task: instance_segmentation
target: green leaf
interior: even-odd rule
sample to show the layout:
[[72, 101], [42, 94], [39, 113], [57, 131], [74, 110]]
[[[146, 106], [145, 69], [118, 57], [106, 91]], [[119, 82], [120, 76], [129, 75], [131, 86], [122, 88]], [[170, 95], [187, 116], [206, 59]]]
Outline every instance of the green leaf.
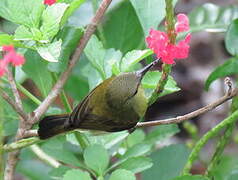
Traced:
[[49, 172], [49, 175], [52, 177], [57, 178], [61, 178], [66, 172], [67, 171], [71, 169], [72, 168], [70, 168], [66, 166], [61, 166], [63, 165], [59, 166], [58, 168], [55, 168]]
[[234, 173], [236, 174], [231, 174], [233, 175], [229, 176], [228, 180], [237, 180], [238, 178], [238, 173]]
[[29, 78], [32, 79], [37, 86], [40, 90], [43, 96], [46, 97], [52, 86], [52, 80], [50, 72], [47, 69], [47, 62], [43, 61], [41, 57], [35, 52], [30, 50], [28, 50], [27, 53], [25, 53], [26, 62], [22, 68]]
[[49, 63], [48, 68], [50, 71], [59, 73], [65, 71], [65, 69], [66, 69], [71, 55], [75, 50], [79, 42], [79, 41], [83, 34], [83, 29], [74, 27], [66, 26], [60, 31], [58, 37], [57, 35], [57, 39], [62, 39], [62, 43], [61, 52], [59, 58], [58, 57], [59, 61], [58, 63]]
[[[156, 88], [159, 81], [161, 77], [161, 72], [157, 71], [150, 71], [146, 73], [146, 74], [142, 80], [142, 84], [143, 88], [147, 88], [151, 89], [148, 94], [147, 97], [150, 97], [154, 89]], [[176, 82], [172, 77], [173, 76], [169, 76], [163, 92], [160, 96], [163, 96], [180, 90], [180, 88], [178, 88]]]
[[83, 171], [78, 169], [74, 169], [67, 171], [63, 177], [63, 180], [92, 180], [88, 172]]
[[183, 176], [177, 177], [171, 180], [209, 180], [209, 178], [199, 175], [193, 175], [195, 176], [190, 175], [187, 175]]
[[158, 176], [160, 180], [170, 180], [175, 177], [180, 175], [181, 172], [187, 160], [189, 154], [189, 150], [187, 149], [185, 145], [179, 144], [174, 144], [176, 145], [172, 145], [163, 148], [158, 151], [151, 154], [151, 158], [153, 163], [153, 167], [147, 170], [142, 173], [142, 179], [157, 180], [158, 180]]
[[85, 163], [88, 167], [92, 169], [99, 175], [103, 175], [104, 171], [107, 167], [109, 163], [109, 158], [108, 153], [104, 147], [100, 145], [91, 145], [86, 148], [84, 152], [84, 157]]
[[1, 0], [0, 3], [0, 16], [4, 18], [17, 24], [25, 25], [26, 26], [30, 28], [31, 27], [35, 27], [36, 29], [39, 25], [41, 16], [44, 9], [44, 4], [43, 6], [42, 0]]
[[138, 156], [140, 157], [133, 157], [128, 159], [119, 166], [120, 169], [125, 169], [133, 172], [134, 173], [138, 173], [143, 171], [152, 167], [153, 164], [151, 159], [146, 157]]
[[159, 141], [164, 140], [174, 135], [180, 131], [177, 125], [178, 124], [172, 124], [170, 125], [163, 125], [155, 127], [153, 130], [149, 132], [145, 139], [145, 142], [152, 144], [153, 144]]
[[233, 20], [228, 28], [225, 39], [225, 45], [227, 50], [231, 55], [236, 56], [238, 55], [238, 46], [237, 48], [238, 40], [238, 19], [234, 19], [236, 20]]
[[103, 40], [104, 45], [105, 43], [105, 48], [114, 48], [121, 51], [123, 54], [134, 49], [140, 49], [144, 43], [144, 39], [143, 32], [142, 28], [140, 24], [137, 16], [130, 2], [124, 0], [115, 7], [110, 10], [106, 16], [105, 21], [103, 24], [103, 28], [105, 41]]
[[[41, 147], [42, 148], [44, 152], [58, 160], [63, 162], [69, 164], [76, 166], [83, 167], [83, 163], [80, 159], [80, 154], [75, 155], [72, 150], [67, 147], [65, 142], [67, 142], [64, 136], [56, 136], [58, 137], [54, 137], [46, 141]], [[78, 145], [77, 148], [79, 148]]]
[[190, 25], [191, 32], [195, 32], [205, 30], [211, 32], [225, 32], [230, 22], [234, 19], [238, 18], [238, 7], [234, 6], [223, 7], [219, 7], [216, 5], [210, 3], [206, 3], [199, 7], [198, 7], [192, 11], [189, 15]]
[[238, 59], [234, 57], [229, 59], [225, 62], [225, 63], [217, 67], [209, 76], [206, 81], [205, 85], [205, 89], [208, 90], [212, 82], [219, 78], [231, 75], [236, 74], [238, 73]]
[[28, 40], [32, 40], [34, 39], [33, 35], [30, 31], [30, 29], [23, 25], [22, 25], [18, 27], [15, 32], [14, 37], [15, 40], [26, 40], [24, 41]]
[[[147, 36], [149, 32], [150, 28], [157, 29], [158, 26], [165, 16], [165, 1], [163, 0], [130, 0], [135, 10], [140, 22], [142, 27], [143, 27], [144, 35]], [[159, 7], [159, 11], [158, 9]]]
[[132, 67], [139, 62], [145, 58], [153, 54], [153, 51], [149, 49], [144, 49], [146, 50], [134, 50], [127, 53], [122, 59], [120, 64], [120, 68], [122, 72], [128, 72], [133, 70]]
[[134, 146], [136, 144], [140, 143], [145, 139], [145, 135], [144, 131], [143, 131], [139, 129], [136, 130], [128, 136], [126, 140], [126, 144], [130, 147]]
[[42, 17], [42, 25], [40, 29], [43, 35], [44, 35], [44, 39], [48, 39], [49, 40], [56, 35], [59, 30], [60, 26], [60, 22], [63, 15], [65, 11], [69, 5], [64, 3], [56, 3], [52, 5], [47, 7], [45, 11], [43, 12]]
[[84, 52], [88, 59], [91, 63], [94, 68], [98, 71], [103, 79], [106, 79], [106, 74], [104, 68], [104, 61], [106, 53], [106, 51], [103, 46], [102, 44], [95, 35], [93, 35], [87, 44], [87, 45], [84, 50]]
[[52, 43], [39, 46], [36, 47], [36, 49], [40, 56], [45, 60], [51, 62], [58, 62], [61, 50], [61, 48], [62, 40], [57, 40], [59, 41], [56, 41]]
[[73, 0], [70, 4], [68, 8], [66, 10], [62, 18], [61, 19], [61, 23], [60, 21], [61, 27], [66, 23], [68, 19], [75, 11], [76, 10], [81, 6], [81, 4], [85, 2], [85, 0]]
[[111, 176], [110, 176], [109, 180], [136, 180], [136, 178], [132, 172], [124, 169], [117, 169], [116, 171], [112, 172]]
[[6, 34], [0, 34], [0, 46], [7, 45], [14, 45], [16, 47], [26, 47], [18, 41], [13, 39], [15, 38], [14, 37], [10, 35]]

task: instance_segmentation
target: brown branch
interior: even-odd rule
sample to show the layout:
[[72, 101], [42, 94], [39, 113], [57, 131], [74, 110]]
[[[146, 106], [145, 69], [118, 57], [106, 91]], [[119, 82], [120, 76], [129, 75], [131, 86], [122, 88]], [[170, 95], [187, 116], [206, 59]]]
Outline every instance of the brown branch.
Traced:
[[60, 92], [69, 76], [73, 68], [76, 64], [80, 57], [85, 47], [91, 36], [95, 31], [98, 24], [101, 20], [105, 12], [110, 4], [112, 0], [103, 0], [101, 4], [91, 22], [87, 27], [87, 28], [83, 36], [80, 41], [78, 46], [71, 58], [68, 67], [65, 72], [62, 73], [59, 79], [54, 86], [49, 94], [44, 100], [40, 106], [34, 111], [33, 116], [34, 114], [33, 123], [39, 122], [38, 121], [41, 115], [45, 113], [48, 108], [53, 102]]
[[23, 137], [24, 138], [26, 138], [38, 136], [37, 130], [28, 130], [24, 132]]
[[20, 150], [16, 150], [18, 151], [10, 152], [8, 155], [7, 162], [4, 174], [4, 180], [13, 180], [14, 178], [14, 173], [17, 161], [18, 161], [18, 157], [20, 153]]
[[[15, 98], [16, 103], [15, 101], [16, 106], [18, 106], [19, 110], [20, 108], [22, 112], [23, 110], [23, 108], [21, 99], [18, 91], [17, 88], [13, 75], [10, 69], [7, 70], [7, 75], [9, 82], [9, 83], [11, 87], [11, 89]], [[26, 118], [25, 120], [27, 120]]]
[[0, 90], [0, 94], [3, 98], [4, 100], [8, 102], [17, 113], [24, 119], [28, 119], [28, 115], [23, 111], [21, 110], [23, 109], [19, 108], [20, 107], [16, 105], [16, 104], [11, 98], [8, 94], [1, 89]]
[[148, 122], [141, 122], [137, 123], [136, 128], [140, 128], [145, 127], [155, 126], [167, 124], [173, 124], [182, 122], [189, 119], [193, 118], [209, 111], [213, 109], [227, 101], [235, 96], [237, 96], [238, 94], [238, 88], [237, 88], [233, 90], [230, 87], [229, 89], [226, 95], [225, 95], [216, 101], [204, 107], [192, 112], [182, 116], [178, 116], [178, 117], [161, 120], [157, 120]]

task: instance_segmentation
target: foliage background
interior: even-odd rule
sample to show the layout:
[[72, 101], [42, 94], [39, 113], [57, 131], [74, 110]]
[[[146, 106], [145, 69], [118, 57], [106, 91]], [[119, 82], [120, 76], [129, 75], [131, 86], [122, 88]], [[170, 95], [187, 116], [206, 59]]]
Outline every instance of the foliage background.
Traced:
[[[194, 119], [178, 126], [174, 125], [145, 129], [145, 132], [141, 130], [136, 131], [122, 141], [121, 137], [126, 136], [125, 132], [114, 136], [91, 137], [90, 141], [101, 145], [93, 145], [86, 151], [90, 154], [86, 160], [87, 153], [82, 154], [83, 150], [78, 147], [77, 137], [73, 134], [56, 137], [39, 144], [40, 148], [49, 155], [62, 162], [76, 166], [88, 167], [99, 174], [106, 169], [112, 167], [118, 158], [122, 162], [114, 169], [127, 169], [127, 172], [115, 172], [111, 176], [112, 180], [120, 174], [126, 174], [133, 178], [133, 174], [139, 172], [136, 179], [151, 179], [170, 180], [179, 175], [185, 164], [191, 148], [200, 136], [213, 127], [227, 116], [229, 110], [227, 103], [212, 112]], [[172, 76], [181, 90], [177, 92], [163, 97], [148, 110], [145, 120], [161, 119], [187, 113], [209, 103], [224, 94], [223, 79], [213, 82], [208, 92], [204, 91], [205, 81], [214, 68], [222, 64], [234, 54], [226, 51], [224, 41], [224, 32], [233, 19], [238, 18], [237, 1], [208, 1], [217, 5], [208, 4], [204, 5], [205, 1], [186, 0], [177, 2], [175, 11], [190, 14], [191, 29], [193, 33], [190, 57], [186, 60], [178, 61], [172, 72]], [[135, 0], [127, 1], [115, 0], [104, 21], [99, 27], [96, 34], [98, 38], [93, 37], [86, 48], [84, 55], [78, 63], [65, 87], [65, 91], [69, 98], [71, 104], [76, 104], [100, 81], [110, 76], [110, 72], [100, 66], [103, 59], [111, 56], [115, 59], [121, 59], [128, 51], [145, 48], [144, 39], [150, 27], [154, 27], [164, 18], [164, 12], [157, 7], [164, 7], [164, 1], [151, 0], [151, 4], [143, 4]], [[86, 1], [70, 18], [67, 25], [77, 27], [77, 28], [66, 28], [57, 35], [70, 44], [63, 45], [67, 53], [62, 55], [65, 59], [64, 63], [53, 64], [42, 61], [39, 55], [32, 51], [26, 52], [27, 63], [22, 67], [27, 76], [22, 73], [20, 69], [16, 70], [16, 80], [41, 100], [47, 95], [54, 81], [49, 71], [58, 73], [63, 71], [68, 58], [70, 54], [67, 48], [75, 47], [77, 41], [80, 37], [82, 31], [79, 27], [87, 25], [98, 5], [93, 1]], [[16, 179], [50, 179], [54, 177], [69, 179], [80, 177], [89, 178], [87, 174], [65, 166], [54, 168], [42, 161], [36, 156], [32, 147], [23, 148], [17, 168], [17, 174]], [[226, 179], [231, 180], [236, 178], [238, 165], [237, 152], [237, 131], [235, 130], [231, 141], [227, 147], [221, 162], [213, 171], [214, 179], [222, 180]], [[11, 142], [17, 127], [18, 117], [6, 102], [2, 102], [3, 111], [4, 135], [4, 142]], [[200, 160], [194, 165], [192, 172], [196, 174], [203, 174], [209, 159], [212, 155], [216, 139], [208, 143], [201, 153]], [[13, 33], [16, 28], [14, 24], [1, 18], [0, 27], [1, 32]], [[62, 113], [66, 111], [58, 98], [55, 106], [50, 108], [48, 114]], [[21, 95], [24, 100], [24, 107], [29, 113], [37, 106], [22, 94]], [[149, 13], [140, 10], [147, 5], [151, 15], [150, 21], [145, 21], [142, 13]], [[226, 19], [219, 18], [226, 11], [219, 6], [232, 10], [233, 14]], [[174, 84], [166, 89], [170, 92], [177, 90]], [[109, 167], [108, 153], [114, 157]], [[146, 81], [143, 86], [154, 86]], [[211, 81], [223, 76], [217, 74]], [[132, 152], [127, 155], [122, 153], [127, 150]], [[96, 165], [91, 162], [96, 160], [101, 163]], [[92, 53], [95, 48], [98, 50], [96, 55]], [[220, 33], [211, 33], [211, 31], [223, 31]], [[71, 31], [71, 38], [65, 35]], [[95, 149], [102, 152], [94, 154]], [[229, 74], [238, 74], [236, 70]], [[139, 67], [133, 66], [128, 71]], [[115, 148], [119, 152], [115, 156]], [[118, 73], [115, 66], [114, 73]]]

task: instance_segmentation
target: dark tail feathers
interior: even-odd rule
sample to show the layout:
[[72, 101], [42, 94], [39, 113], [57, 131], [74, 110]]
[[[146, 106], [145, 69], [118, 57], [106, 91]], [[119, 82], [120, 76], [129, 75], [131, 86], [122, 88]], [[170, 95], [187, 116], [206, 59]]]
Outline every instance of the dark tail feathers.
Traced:
[[39, 134], [40, 139], [46, 139], [56, 135], [64, 132], [68, 130], [67, 129], [65, 126], [66, 122], [69, 117], [69, 115], [50, 115], [52, 116], [47, 116], [42, 119], [39, 123], [38, 136]]

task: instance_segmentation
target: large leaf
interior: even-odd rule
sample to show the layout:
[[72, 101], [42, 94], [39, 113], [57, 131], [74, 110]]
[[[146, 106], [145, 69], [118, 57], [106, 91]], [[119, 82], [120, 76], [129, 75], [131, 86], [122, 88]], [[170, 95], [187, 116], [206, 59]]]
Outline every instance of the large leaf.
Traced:
[[238, 19], [234, 19], [228, 28], [225, 39], [225, 43], [227, 51], [231, 54], [231, 55], [236, 56], [238, 55], [238, 46], [237, 48], [238, 40]]
[[109, 179], [110, 180], [136, 180], [136, 178], [132, 172], [124, 169], [118, 169], [112, 173]]
[[62, 29], [57, 37], [57, 38], [62, 40], [61, 53], [60, 52], [59, 62], [57, 63], [49, 63], [48, 68], [50, 71], [59, 73], [60, 72], [64, 72], [67, 67], [71, 54], [73, 53], [76, 48], [81, 37], [83, 33], [83, 29], [81, 28], [77, 28], [69, 26], [67, 26]]
[[135, 10], [141, 24], [143, 28], [144, 34], [146, 36], [147, 36], [150, 28], [157, 29], [158, 26], [164, 17], [165, 15], [165, 1], [163, 0], [130, 0]]
[[25, 53], [26, 62], [22, 68], [29, 78], [33, 80], [34, 82], [38, 87], [41, 91], [41, 92], [44, 97], [47, 96], [47, 95], [50, 90], [52, 86], [52, 80], [50, 72], [47, 69], [47, 62], [43, 61], [41, 57], [35, 52], [30, 50], [28, 50], [27, 53]]
[[118, 49], [124, 53], [134, 49], [138, 49], [142, 47], [141, 46], [144, 40], [143, 32], [140, 24], [134, 9], [133, 8], [130, 2], [124, 0], [115, 7], [111, 9], [109, 13], [106, 16], [104, 24], [103, 22], [104, 37], [105, 41], [102, 42], [107, 46], [104, 47], [109, 48], [113, 48]]
[[103, 175], [103, 174], [109, 163], [109, 156], [106, 150], [103, 146], [99, 145], [92, 145], [87, 147], [84, 152], [84, 157], [85, 163], [88, 167], [92, 169], [99, 175]]
[[160, 180], [170, 180], [175, 177], [179, 175], [180, 175], [181, 171], [183, 168], [187, 160], [189, 154], [189, 150], [184, 145], [180, 144], [174, 144], [176, 145], [172, 145], [163, 148], [158, 151], [151, 154], [151, 158], [153, 163], [153, 167], [147, 170], [142, 173], [142, 179], [157, 180], [158, 180], [158, 176]]
[[63, 177], [63, 180], [92, 180], [88, 172], [83, 171], [78, 169], [74, 169], [67, 171]]
[[189, 15], [191, 31], [194, 32], [205, 30], [211, 32], [225, 32], [230, 22], [234, 19], [238, 17], [238, 7], [231, 5], [233, 6], [223, 7], [219, 7], [213, 4], [209, 3], [205, 4], [201, 5], [203, 6], [198, 7], [192, 11]]
[[29, 27], [33, 27], [37, 28], [39, 25], [41, 16], [44, 9], [44, 4], [43, 6], [42, 0], [1, 0], [0, 3], [0, 16], [2, 16], [4, 18], [17, 24], [21, 24], [26, 26]]
[[45, 11], [43, 12], [42, 17], [42, 25], [40, 29], [44, 36], [44, 39], [49, 39], [53, 37], [57, 34], [58, 31], [60, 26], [60, 22], [63, 15], [66, 9], [69, 5], [64, 3], [56, 3], [52, 5], [47, 7]]
[[228, 60], [223, 64], [217, 67], [209, 76], [206, 81], [205, 85], [205, 89], [208, 90], [212, 82], [219, 78], [224, 77], [231, 75], [236, 74], [238, 73], [238, 59], [234, 57]]

